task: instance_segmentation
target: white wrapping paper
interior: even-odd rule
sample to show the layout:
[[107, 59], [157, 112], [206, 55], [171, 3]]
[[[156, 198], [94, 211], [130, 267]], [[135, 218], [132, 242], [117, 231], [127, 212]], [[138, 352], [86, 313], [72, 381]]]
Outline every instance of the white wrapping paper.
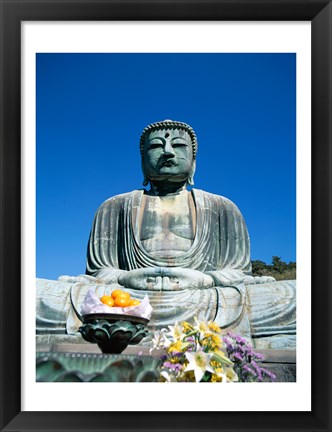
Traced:
[[148, 296], [146, 294], [145, 296], [139, 305], [135, 306], [123, 307], [110, 307], [100, 301], [100, 300], [93, 291], [91, 288], [87, 293], [81, 306], [81, 314], [83, 315], [95, 313], [104, 313], [135, 316], [150, 319], [153, 310], [149, 302]]

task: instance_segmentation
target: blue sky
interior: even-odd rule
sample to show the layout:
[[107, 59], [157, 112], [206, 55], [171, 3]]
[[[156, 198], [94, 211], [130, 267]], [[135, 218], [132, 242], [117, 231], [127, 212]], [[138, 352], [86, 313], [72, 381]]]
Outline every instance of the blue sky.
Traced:
[[273, 255], [279, 256], [285, 261], [296, 261], [296, 192], [296, 58], [295, 54], [37, 54], [37, 222], [37, 277], [55, 279], [61, 275], [77, 275], [85, 272], [86, 247], [94, 214], [100, 204], [111, 196], [141, 188], [143, 178], [140, 165], [139, 140], [142, 129], [150, 123], [166, 119], [183, 121], [193, 126], [198, 138], [197, 166], [194, 187], [228, 197], [238, 205], [246, 221], [251, 239], [251, 257], [270, 263]]

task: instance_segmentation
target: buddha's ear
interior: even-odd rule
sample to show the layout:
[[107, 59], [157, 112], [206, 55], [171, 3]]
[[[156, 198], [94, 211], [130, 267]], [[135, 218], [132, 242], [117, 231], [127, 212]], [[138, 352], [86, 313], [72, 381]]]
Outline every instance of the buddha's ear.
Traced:
[[193, 186], [194, 184], [194, 175], [196, 167], [196, 160], [193, 160], [192, 168], [191, 169], [190, 174], [187, 180], [188, 185]]
[[149, 181], [145, 174], [144, 161], [143, 157], [142, 156], [141, 163], [141, 167], [143, 174], [144, 178], [143, 179], [143, 186], [147, 186], [149, 183]]

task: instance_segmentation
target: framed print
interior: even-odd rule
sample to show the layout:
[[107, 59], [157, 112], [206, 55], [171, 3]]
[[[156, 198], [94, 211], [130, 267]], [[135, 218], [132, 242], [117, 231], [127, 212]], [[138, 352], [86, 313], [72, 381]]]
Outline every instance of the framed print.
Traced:
[[[331, 395], [331, 381], [328, 366], [330, 359], [330, 219], [331, 72], [331, 2], [309, 1], [225, 2], [168, 2], [114, 1], [20, 2], [1, 0], [2, 101], [1, 124], [1, 330], [1, 430], [165, 430], [268, 430], [331, 430], [328, 401]], [[108, 170], [113, 171], [114, 195], [139, 187], [139, 177], [121, 139], [128, 143], [137, 129], [168, 116], [162, 102], [173, 108], [170, 114], [194, 119], [200, 129], [214, 128], [211, 136], [205, 135], [206, 142], [220, 135], [219, 125], [231, 118], [234, 123], [224, 138], [229, 144], [239, 132], [233, 117], [242, 109], [248, 115], [238, 117], [241, 129], [248, 129], [248, 145], [243, 147], [230, 171], [215, 147], [208, 147], [217, 157], [206, 156], [206, 166], [216, 173], [221, 166], [220, 179], [232, 179], [233, 194], [243, 188], [244, 178], [237, 175], [237, 170], [263, 173], [260, 178], [275, 188], [270, 197], [259, 181], [261, 195], [254, 193], [255, 206], [261, 200], [266, 208], [274, 197], [275, 224], [287, 231], [287, 222], [278, 210], [289, 201], [295, 207], [295, 175], [296, 179], [296, 237], [295, 232], [295, 209], [286, 211], [293, 213], [293, 227], [287, 235], [293, 242], [298, 264], [297, 357], [297, 382], [234, 384], [225, 385], [185, 383], [62, 383], [35, 382], [35, 277], [55, 279], [60, 275], [85, 273], [77, 267], [65, 268], [66, 257], [56, 253], [57, 226], [68, 233], [63, 238], [74, 239], [74, 220], [92, 219], [93, 213], [102, 200], [108, 198]], [[108, 132], [123, 150], [99, 155], [96, 145], [80, 144], [94, 138], [108, 147]], [[273, 169], [283, 172], [285, 193], [281, 202], [276, 198], [279, 175], [269, 177]], [[53, 254], [42, 248], [41, 229], [54, 238]], [[268, 108], [281, 122], [273, 130], [264, 114], [269, 99], [274, 102]], [[286, 127], [296, 143], [289, 154], [283, 151], [288, 145], [282, 131]], [[127, 130], [127, 122], [135, 124], [127, 136], [115, 133], [115, 126]], [[211, 99], [199, 99], [198, 93], [206, 91], [209, 79]], [[255, 146], [254, 136], [266, 136], [267, 145]], [[70, 190], [75, 181], [81, 185], [74, 192], [81, 191], [75, 202]], [[43, 259], [51, 273], [38, 274]], [[260, 101], [262, 107], [253, 115], [248, 110]], [[286, 87], [290, 98], [277, 105]], [[208, 176], [196, 173], [201, 185], [208, 181]], [[47, 146], [40, 148], [41, 136], [48, 136]], [[230, 74], [238, 74], [237, 85], [231, 84]], [[228, 81], [231, 89], [217, 85], [219, 80]], [[218, 99], [223, 98], [228, 101], [221, 112]], [[237, 95], [247, 91], [247, 105]], [[252, 194], [239, 194], [240, 200], [252, 199]], [[42, 225], [42, 212], [47, 215], [48, 224]], [[81, 215], [73, 211], [80, 200]], [[225, 192], [219, 183], [213, 193]], [[272, 220], [256, 222], [260, 228]], [[200, 154], [204, 152], [204, 136], [202, 136]], [[292, 167], [291, 176], [287, 177], [288, 162]], [[253, 165], [250, 151], [256, 152]], [[40, 201], [50, 203], [41, 209]], [[204, 114], [210, 121], [199, 121]], [[288, 124], [285, 110], [293, 122]], [[248, 89], [249, 76], [254, 86]], [[65, 191], [57, 196], [56, 189]], [[158, 117], [149, 119], [152, 112]], [[104, 165], [96, 166], [104, 158]], [[219, 113], [213, 121], [213, 112]]]

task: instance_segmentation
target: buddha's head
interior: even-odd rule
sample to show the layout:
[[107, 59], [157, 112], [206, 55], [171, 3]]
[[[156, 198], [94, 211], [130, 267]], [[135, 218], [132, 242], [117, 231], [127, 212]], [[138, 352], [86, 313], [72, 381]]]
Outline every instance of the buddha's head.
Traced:
[[140, 140], [140, 148], [142, 160], [142, 168], [144, 176], [144, 184], [167, 181], [181, 183], [186, 182], [190, 185], [193, 185], [193, 178], [196, 165], [197, 139], [194, 131], [188, 124], [181, 122], [169, 120], [166, 120], [148, 125], [143, 131]]

